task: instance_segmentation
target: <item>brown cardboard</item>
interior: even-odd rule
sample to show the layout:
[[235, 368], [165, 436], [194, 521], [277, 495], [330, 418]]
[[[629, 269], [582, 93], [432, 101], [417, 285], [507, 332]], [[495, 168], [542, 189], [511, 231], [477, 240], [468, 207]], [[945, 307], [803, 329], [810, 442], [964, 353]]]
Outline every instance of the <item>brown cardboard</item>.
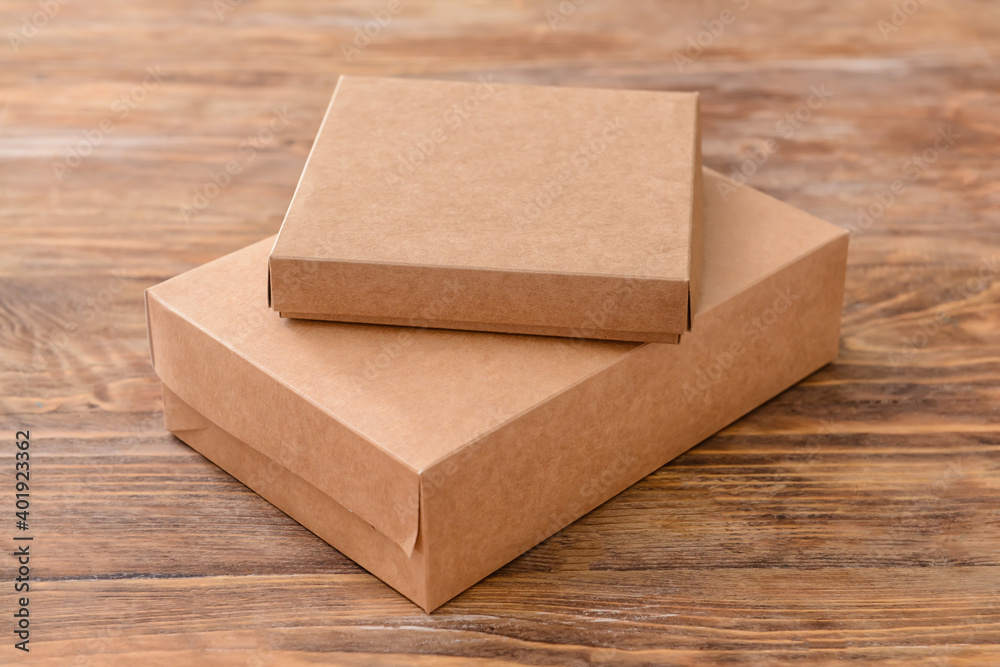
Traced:
[[585, 89], [495, 84], [491, 81], [458, 82], [343, 76], [339, 81], [268, 262], [271, 306], [285, 317], [621, 340], [675, 342], [689, 327], [690, 312], [697, 301], [701, 246], [700, 144], [697, 93]]
[[[837, 354], [847, 243], [845, 231], [706, 170], [704, 278], [700, 305], [682, 345], [597, 341], [281, 319], [254, 296], [254, 278], [266, 264], [268, 239], [147, 290], [151, 353], [163, 385], [167, 427], [179, 437], [426, 610], [432, 610], [521, 553], [834, 358]], [[724, 199], [718, 185], [731, 184]]]

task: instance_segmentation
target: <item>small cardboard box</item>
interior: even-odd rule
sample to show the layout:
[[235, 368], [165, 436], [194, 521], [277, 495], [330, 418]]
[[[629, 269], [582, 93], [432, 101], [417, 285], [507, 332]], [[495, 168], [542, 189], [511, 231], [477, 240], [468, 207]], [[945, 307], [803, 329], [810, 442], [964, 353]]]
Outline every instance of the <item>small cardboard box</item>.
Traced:
[[472, 83], [344, 76], [339, 81], [269, 259], [271, 304], [283, 317], [635, 341], [678, 342], [696, 305], [701, 268], [701, 176], [697, 94], [503, 85], [485, 79]]
[[260, 289], [271, 240], [265, 240], [147, 290], [147, 315], [152, 363], [163, 384], [167, 428], [362, 566], [429, 611], [707, 437], [833, 359], [837, 353], [848, 236], [843, 230], [706, 170], [706, 249], [702, 300], [683, 345], [602, 341], [282, 319], [266, 307]]

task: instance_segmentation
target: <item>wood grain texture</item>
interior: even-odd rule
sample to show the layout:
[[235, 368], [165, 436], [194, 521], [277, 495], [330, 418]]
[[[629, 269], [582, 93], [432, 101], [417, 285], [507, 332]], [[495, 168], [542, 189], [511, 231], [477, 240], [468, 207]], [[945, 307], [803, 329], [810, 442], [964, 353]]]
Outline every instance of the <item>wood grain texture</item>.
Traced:
[[[920, 3], [914, 14], [893, 16], [893, 2], [653, 1], [561, 3], [411, 1], [348, 62], [340, 49], [386, 2], [177, 1], [132, 4], [70, 0], [32, 32], [39, 3], [2, 0], [0, 6], [0, 423], [4, 451], [0, 508], [12, 507], [13, 431], [30, 427], [34, 453], [32, 635], [30, 657], [10, 648], [13, 559], [0, 559], [0, 663], [89, 664], [753, 664], [983, 665], [1000, 663], [1000, 164], [1000, 4], [986, 0]], [[158, 385], [147, 360], [142, 289], [277, 231], [337, 76], [346, 72], [529, 83], [700, 91], [706, 164], [727, 173], [746, 165], [750, 184], [853, 230], [840, 359], [557, 534], [429, 616], [163, 431]], [[242, 170], [215, 194], [209, 178], [232, 161]], [[260, 132], [277, 112], [289, 120], [273, 137]], [[733, 14], [719, 35], [701, 33], [726, 10]], [[13, 516], [0, 521], [0, 540], [11, 545]], [[692, 39], [708, 45], [678, 65]]]

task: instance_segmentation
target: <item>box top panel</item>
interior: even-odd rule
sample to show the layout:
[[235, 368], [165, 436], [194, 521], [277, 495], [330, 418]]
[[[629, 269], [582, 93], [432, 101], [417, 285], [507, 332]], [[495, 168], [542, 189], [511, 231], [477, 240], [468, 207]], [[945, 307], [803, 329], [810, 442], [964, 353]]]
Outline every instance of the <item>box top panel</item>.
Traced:
[[697, 94], [547, 87], [497, 84], [485, 78], [477, 83], [346, 76], [340, 80], [276, 244], [275, 256], [362, 262], [688, 280], [689, 267]]
[[[550, 398], [615, 362], [642, 344], [600, 341], [576, 341], [539, 337], [280, 319], [263, 300], [263, 269], [272, 240], [268, 239], [181, 275], [148, 290], [153, 299], [254, 365], [415, 471], [421, 471], [517, 415]], [[699, 312], [705, 312], [825, 242], [844, 234], [842, 230], [706, 169], [705, 192], [706, 199], [705, 278]]]

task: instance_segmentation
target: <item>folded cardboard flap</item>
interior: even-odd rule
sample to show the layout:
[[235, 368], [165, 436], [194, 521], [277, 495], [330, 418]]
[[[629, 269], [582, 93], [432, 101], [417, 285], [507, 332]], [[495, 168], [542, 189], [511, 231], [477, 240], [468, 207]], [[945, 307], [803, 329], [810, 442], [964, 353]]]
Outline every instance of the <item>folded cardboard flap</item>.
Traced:
[[[344, 555], [378, 573], [380, 578], [428, 611], [425, 557], [418, 547], [409, 553], [404, 553], [397, 544], [339, 503], [301, 477], [220, 428], [182, 400], [164, 383], [162, 389], [165, 418], [169, 428], [177, 437], [328, 543], [336, 546]], [[172, 426], [187, 426], [196, 423], [204, 427], [173, 430]]]
[[[214, 335], [196, 335], [197, 325], [180, 316], [158, 297], [165, 283], [147, 290], [147, 318], [151, 349], [157, 349], [153, 370], [186, 403], [195, 406], [201, 414], [240, 440], [254, 442], [261, 453], [288, 468], [302, 471], [301, 476], [399, 545], [407, 554], [412, 553], [420, 524], [419, 473], [360, 434], [349, 429], [295, 387], [249, 361]], [[271, 344], [254, 338], [252, 323], [243, 323], [247, 330], [229, 330], [229, 344], [235, 342], [262, 350]], [[240, 395], [253, 394], [259, 403], [230, 400], [234, 390]], [[378, 479], [380, 484], [372, 485], [370, 479]]]
[[163, 384], [163, 405], [165, 424], [166, 429], [172, 433], [179, 434], [209, 428], [213, 425], [207, 418], [183, 401]]

